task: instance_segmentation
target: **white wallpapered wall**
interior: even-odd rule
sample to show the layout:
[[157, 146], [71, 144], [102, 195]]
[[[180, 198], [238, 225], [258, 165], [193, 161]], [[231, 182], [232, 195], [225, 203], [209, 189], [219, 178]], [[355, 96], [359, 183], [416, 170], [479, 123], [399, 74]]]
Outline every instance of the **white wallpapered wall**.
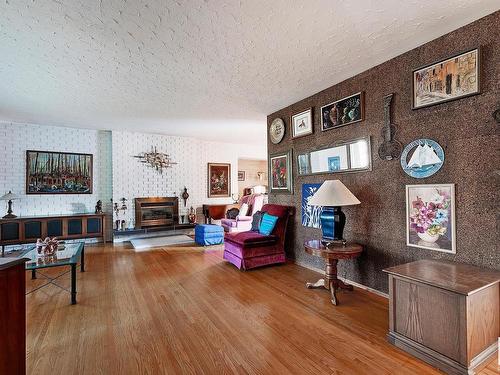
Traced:
[[[13, 203], [14, 213], [20, 216], [93, 212], [97, 200], [103, 200], [105, 212], [111, 212], [111, 197], [116, 201], [123, 197], [127, 198], [129, 210], [119, 218], [128, 222], [135, 217], [133, 198], [151, 196], [180, 196], [185, 185], [190, 195], [186, 209], [180, 199], [180, 214], [186, 214], [190, 206], [198, 208], [204, 203], [231, 202], [231, 198], [207, 198], [207, 162], [232, 163], [232, 192], [238, 193], [237, 173], [239, 157], [260, 157], [263, 151], [259, 148], [252, 149], [249, 145], [210, 142], [190, 138], [130, 132], [101, 131], [5, 122], [0, 122], [0, 196], [10, 189], [21, 198]], [[93, 194], [87, 195], [25, 195], [25, 176], [26, 150], [41, 150], [89, 153], [94, 155], [93, 161], [94, 165]], [[159, 151], [169, 153], [178, 164], [161, 175], [138, 161], [133, 155], [149, 150], [155, 145]], [[0, 217], [6, 210], [6, 202], [0, 202]]]
[[[134, 203], [133, 198], [138, 197], [173, 196], [182, 194], [184, 186], [188, 187], [189, 198], [185, 208], [181, 199], [179, 203], [179, 215], [186, 214], [190, 206], [198, 209], [203, 203], [232, 202], [231, 198], [208, 198], [207, 173], [207, 162], [231, 163], [231, 177], [232, 193], [237, 193], [238, 189], [237, 178], [238, 157], [241, 149], [248, 146], [203, 141], [191, 138], [128, 132], [119, 132], [113, 131], [112, 141], [113, 157], [113, 195], [116, 202], [123, 197], [127, 198], [129, 210], [123, 218], [128, 224], [135, 216]], [[158, 151], [169, 154], [174, 162], [179, 162], [173, 168], [166, 170], [161, 174], [141, 163], [132, 156], [144, 151], [150, 151], [152, 146], [156, 146]]]
[[[110, 208], [109, 202], [112, 196], [111, 161], [111, 132], [13, 123], [7, 122], [0, 122], [0, 196], [10, 190], [21, 198], [13, 202], [14, 213], [20, 216], [93, 212], [97, 201], [102, 199], [106, 209]], [[93, 193], [73, 195], [69, 194], [45, 195], [26, 195], [25, 186], [26, 150], [59, 151], [65, 152], [88, 153], [93, 154], [94, 176], [93, 181]], [[6, 202], [1, 201], [0, 217], [6, 210]]]

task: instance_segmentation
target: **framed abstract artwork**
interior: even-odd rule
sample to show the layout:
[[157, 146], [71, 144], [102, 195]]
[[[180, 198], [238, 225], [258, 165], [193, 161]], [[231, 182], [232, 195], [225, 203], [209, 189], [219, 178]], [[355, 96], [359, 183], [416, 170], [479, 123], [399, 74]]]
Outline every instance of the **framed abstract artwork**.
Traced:
[[291, 116], [291, 125], [292, 139], [308, 135], [313, 133], [312, 114], [312, 108], [304, 111], [297, 114]]
[[238, 181], [245, 181], [245, 171], [238, 171]]
[[286, 193], [290, 194], [293, 193], [292, 168], [292, 151], [290, 150], [287, 152], [270, 155], [269, 160], [269, 184], [271, 193]]
[[227, 163], [208, 163], [208, 198], [225, 197], [231, 197], [231, 164]]
[[355, 94], [328, 104], [322, 107], [321, 108], [321, 130], [324, 131], [354, 123], [364, 120], [364, 92], [360, 92]]
[[309, 201], [322, 184], [320, 183], [313, 184], [302, 184], [302, 225], [306, 227], [321, 228], [320, 218], [323, 208], [320, 206], [313, 206], [309, 205]]
[[328, 157], [328, 170], [331, 172], [335, 171], [339, 171], [341, 169], [341, 165], [340, 156], [331, 156], [333, 157]]
[[450, 253], [456, 253], [455, 214], [455, 195], [454, 184], [434, 184], [430, 185], [406, 185], [407, 246], [416, 247]]
[[87, 154], [60, 152], [40, 151], [27, 150], [26, 155], [26, 194], [92, 194], [93, 180], [93, 155]]
[[417, 69], [413, 71], [413, 109], [416, 109], [454, 100], [480, 93], [480, 49], [476, 48], [432, 64]]

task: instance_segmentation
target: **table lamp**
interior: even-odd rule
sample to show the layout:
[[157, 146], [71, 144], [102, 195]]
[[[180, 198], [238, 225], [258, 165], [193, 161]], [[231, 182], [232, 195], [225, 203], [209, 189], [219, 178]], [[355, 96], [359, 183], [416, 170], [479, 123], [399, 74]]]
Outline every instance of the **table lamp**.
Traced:
[[341, 210], [341, 206], [356, 205], [361, 203], [347, 188], [340, 180], [328, 180], [323, 183], [310, 200], [308, 204], [315, 206], [323, 206], [323, 210], [320, 216], [323, 237], [321, 242], [326, 246], [332, 242], [338, 241], [345, 242], [343, 238], [343, 231], [346, 220], [345, 214]]
[[9, 192], [0, 197], [0, 200], [7, 201], [8, 201], [8, 208], [7, 215], [3, 216], [3, 219], [7, 219], [16, 218], [17, 216], [12, 213], [12, 200], [18, 199], [18, 197], [10, 191]]

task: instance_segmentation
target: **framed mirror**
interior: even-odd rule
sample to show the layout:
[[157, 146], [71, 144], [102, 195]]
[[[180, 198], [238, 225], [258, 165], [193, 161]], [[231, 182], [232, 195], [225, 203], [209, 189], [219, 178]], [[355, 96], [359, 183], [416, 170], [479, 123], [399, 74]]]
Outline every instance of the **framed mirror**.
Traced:
[[370, 137], [365, 137], [348, 141], [342, 141], [328, 147], [306, 153], [299, 153], [297, 157], [297, 167], [298, 175], [306, 175], [330, 173], [346, 173], [371, 170], [372, 166], [371, 161], [371, 150]]

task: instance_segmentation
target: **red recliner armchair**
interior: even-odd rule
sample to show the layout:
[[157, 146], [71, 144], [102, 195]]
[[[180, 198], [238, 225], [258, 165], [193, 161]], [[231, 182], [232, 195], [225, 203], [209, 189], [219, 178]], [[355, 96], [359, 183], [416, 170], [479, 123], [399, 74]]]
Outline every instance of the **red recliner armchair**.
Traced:
[[263, 235], [258, 232], [249, 231], [236, 233], [225, 233], [225, 241], [224, 258], [237, 267], [245, 270], [266, 265], [278, 263], [284, 263], [286, 259], [285, 254], [285, 248], [286, 232], [290, 216], [294, 214], [294, 207], [285, 206], [273, 204], [267, 204], [262, 207], [262, 211], [279, 218], [271, 234], [267, 236]]

